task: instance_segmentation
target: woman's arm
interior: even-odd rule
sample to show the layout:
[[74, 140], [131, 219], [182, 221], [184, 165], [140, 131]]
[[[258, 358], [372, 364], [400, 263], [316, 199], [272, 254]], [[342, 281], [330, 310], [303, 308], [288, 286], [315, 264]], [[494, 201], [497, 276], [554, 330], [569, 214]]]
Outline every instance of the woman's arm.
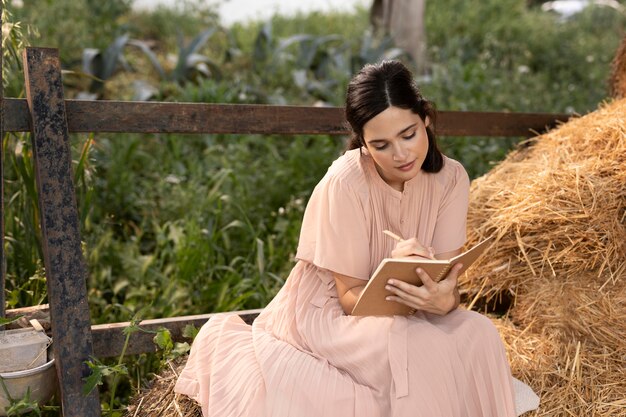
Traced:
[[346, 315], [350, 315], [355, 305], [357, 300], [365, 286], [367, 282], [363, 280], [336, 273], [333, 273], [335, 280], [339, 301]]

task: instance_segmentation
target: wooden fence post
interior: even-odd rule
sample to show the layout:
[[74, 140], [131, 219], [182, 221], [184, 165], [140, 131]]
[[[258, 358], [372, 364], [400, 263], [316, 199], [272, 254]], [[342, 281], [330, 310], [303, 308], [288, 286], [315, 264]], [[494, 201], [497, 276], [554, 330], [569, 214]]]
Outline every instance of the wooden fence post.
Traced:
[[89, 375], [89, 368], [85, 363], [92, 355], [92, 339], [86, 285], [87, 269], [82, 255], [78, 213], [74, 188], [70, 146], [58, 50], [49, 48], [27, 48], [23, 54], [27, 100], [32, 122], [32, 138], [37, 186], [41, 216], [42, 242], [49, 300], [54, 353], [64, 417], [100, 416], [100, 406], [97, 389], [87, 396], [82, 394], [83, 378]]

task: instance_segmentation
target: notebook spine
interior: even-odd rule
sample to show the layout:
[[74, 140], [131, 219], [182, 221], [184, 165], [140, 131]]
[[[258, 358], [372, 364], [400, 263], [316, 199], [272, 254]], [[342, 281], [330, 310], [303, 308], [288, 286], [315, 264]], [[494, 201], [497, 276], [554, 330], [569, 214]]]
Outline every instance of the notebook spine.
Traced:
[[446, 267], [441, 270], [441, 271], [437, 276], [435, 280], [435, 282], [438, 282], [447, 274], [451, 267], [451, 265], [446, 265]]

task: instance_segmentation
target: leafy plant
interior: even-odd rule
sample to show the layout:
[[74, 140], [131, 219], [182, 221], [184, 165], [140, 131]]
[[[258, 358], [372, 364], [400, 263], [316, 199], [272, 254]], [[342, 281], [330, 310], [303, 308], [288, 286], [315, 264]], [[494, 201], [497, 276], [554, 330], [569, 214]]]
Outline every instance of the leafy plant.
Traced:
[[[41, 240], [40, 217], [38, 202], [38, 195], [36, 187], [31, 146], [29, 141], [30, 135], [15, 135], [5, 134], [3, 145], [5, 158], [5, 189], [9, 197], [4, 208], [10, 213], [19, 213], [19, 215], [11, 216], [5, 215], [5, 232], [6, 250], [9, 261], [7, 272], [7, 287], [10, 291], [11, 285], [15, 288], [24, 287], [23, 283], [28, 282], [28, 278], [35, 275], [42, 257]], [[11, 303], [31, 301], [17, 298], [17, 293], [13, 293], [9, 298], [9, 305], [16, 306]]]
[[0, 317], [0, 327], [7, 325], [18, 320], [22, 317], [24, 316], [20, 315], [9, 319], [4, 317]]
[[5, 379], [0, 376], [0, 387], [4, 394], [5, 398], [9, 400], [9, 405], [3, 410], [5, 415], [9, 417], [15, 417], [24, 415], [26, 413], [31, 416], [34, 415], [41, 417], [43, 411], [51, 411], [58, 412], [59, 407], [47, 405], [41, 406], [39, 404], [36, 400], [31, 399], [31, 392], [30, 387], [26, 387], [26, 392], [22, 398], [13, 398], [7, 388], [5, 383]]
[[123, 329], [125, 336], [125, 340], [117, 362], [113, 365], [106, 365], [96, 358], [86, 361], [87, 364], [91, 371], [90, 375], [84, 378], [85, 383], [83, 386], [83, 395], [87, 395], [93, 391], [98, 386], [103, 384], [104, 378], [109, 377], [113, 380], [110, 385], [110, 400], [108, 406], [104, 411], [111, 413], [115, 412], [116, 398], [116, 392], [120, 377], [128, 375], [128, 370], [126, 366], [123, 362], [125, 358], [131, 335], [140, 331], [147, 331], [138, 326], [141, 320], [136, 314], [128, 326]]
[[186, 342], [181, 343], [179, 342], [174, 342], [171, 336], [171, 332], [166, 328], [158, 329], [154, 338], [154, 342], [161, 350], [160, 352], [162, 356], [162, 363], [173, 360], [189, 352], [191, 346]]
[[8, 7], [19, 21], [37, 28], [37, 33], [27, 39], [31, 45], [59, 47], [61, 60], [63, 66], [72, 66], [80, 63], [82, 50], [85, 46], [90, 45], [99, 49], [104, 49], [118, 33], [123, 32], [123, 18], [130, 10], [132, 0], [109, 0], [104, 2], [95, 0], [57, 0], [51, 1], [23, 0], [19, 2], [9, 2]]
[[221, 74], [218, 64], [211, 59], [198, 53], [205, 45], [211, 36], [216, 32], [217, 28], [210, 28], [200, 33], [186, 45], [183, 38], [182, 33], [178, 32], [178, 53], [175, 68], [168, 74], [167, 74], [157, 57], [146, 43], [138, 40], [133, 40], [130, 45], [137, 47], [148, 56], [150, 62], [157, 71], [163, 81], [172, 81], [180, 84], [184, 82], [195, 78], [195, 72], [207, 77], [213, 77], [219, 79]]
[[125, 34], [117, 37], [102, 53], [99, 49], [93, 48], [87, 48], [83, 50], [82, 63], [83, 61], [83, 72], [93, 77], [89, 92], [100, 94], [104, 86], [104, 82], [111, 78], [114, 74], [117, 68], [120, 63], [125, 64], [123, 55], [123, 51], [129, 40], [129, 35]]
[[[86, 362], [91, 372], [87, 377], [83, 379], [85, 383], [82, 390], [83, 395], [88, 395], [98, 386], [102, 386], [106, 379], [110, 379], [109, 390], [110, 394], [109, 403], [103, 408], [103, 412], [113, 415], [117, 415], [121, 410], [116, 407], [119, 401], [116, 397], [116, 392], [121, 378], [128, 377], [129, 372], [128, 368], [124, 362], [131, 335], [138, 332], [154, 333], [155, 335], [153, 339], [155, 344], [159, 349], [158, 354], [160, 357], [160, 366], [184, 354], [188, 353], [190, 347], [188, 343], [173, 342], [170, 331], [165, 328], [161, 328], [155, 331], [149, 331], [139, 326], [141, 319], [139, 318], [140, 314], [135, 314], [131, 320], [128, 326], [122, 330], [125, 335], [125, 339], [122, 350], [115, 363], [111, 364], [106, 364], [96, 358], [92, 358]], [[192, 324], [185, 327], [183, 334], [187, 337], [193, 338], [197, 334], [197, 330]]]
[[38, 36], [36, 29], [31, 25], [22, 23], [18, 20], [14, 20], [13, 14], [9, 7], [10, 2], [6, 0], [2, 0], [2, 58], [3, 62], [2, 69], [2, 86], [4, 89], [4, 95], [10, 97], [20, 97], [23, 93], [23, 81], [20, 77], [23, 73], [22, 58], [21, 54], [25, 47], [29, 46], [29, 38]]
[[290, 77], [293, 83], [310, 98], [336, 104], [345, 85], [354, 72], [367, 62], [374, 62], [384, 59], [395, 59], [407, 55], [404, 51], [393, 46], [393, 40], [389, 37], [376, 38], [369, 30], [365, 32], [355, 54], [355, 43], [337, 34], [326, 34], [320, 35], [301, 33], [282, 38], [273, 35], [272, 20], [268, 20], [260, 28], [255, 39], [253, 52], [255, 73], [259, 74], [263, 84], [270, 85], [277, 80], [285, 84], [285, 68], [290, 68]]
[[[87, 48], [83, 50], [83, 73], [93, 78], [88, 94], [82, 94], [80, 98], [95, 98], [102, 94], [104, 82], [110, 79], [116, 72], [120, 64], [128, 71], [132, 70], [122, 53], [127, 46], [135, 47], [146, 56], [162, 81], [173, 82], [179, 84], [196, 79], [198, 75], [205, 77], [212, 77], [217, 79], [221, 78], [221, 72], [218, 64], [211, 59], [199, 53], [217, 29], [211, 28], [201, 32], [186, 45], [181, 32], [178, 36], [178, 53], [175, 67], [168, 74], [157, 56], [146, 42], [135, 39], [130, 39], [130, 34], [125, 34], [118, 37], [110, 44], [104, 52], [94, 48]], [[135, 84], [137, 89], [136, 95], [148, 100], [158, 90], [145, 81]]]
[[[6, 134], [2, 144], [5, 157], [5, 187], [8, 197], [4, 210], [15, 215], [5, 215], [5, 245], [8, 261], [6, 286], [8, 307], [37, 305], [45, 301], [47, 295], [41, 238], [40, 213], [38, 201], [38, 195], [34, 170], [34, 161], [30, 134]], [[89, 217], [94, 198], [91, 182], [93, 178], [93, 169], [89, 159], [93, 139], [87, 138], [81, 145], [74, 160], [74, 178], [81, 224], [89, 227]]]
[[4, 378], [0, 377], [0, 385], [6, 397], [9, 401], [9, 406], [5, 408], [5, 415], [9, 416], [9, 417], [22, 415], [26, 412], [29, 412], [38, 416], [41, 416], [41, 411], [39, 405], [36, 401], [31, 400], [31, 394], [30, 387], [28, 387], [25, 394], [23, 398], [17, 399], [12, 398], [8, 390], [4, 381]]

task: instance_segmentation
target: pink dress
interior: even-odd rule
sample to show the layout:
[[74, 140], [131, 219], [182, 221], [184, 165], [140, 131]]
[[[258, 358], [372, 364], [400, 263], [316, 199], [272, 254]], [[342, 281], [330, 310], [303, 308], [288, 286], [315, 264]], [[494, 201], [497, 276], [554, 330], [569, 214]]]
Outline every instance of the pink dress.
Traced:
[[469, 180], [463, 166], [446, 157], [443, 169], [435, 174], [422, 172], [406, 183], [403, 192], [393, 189], [378, 175], [371, 156], [358, 150], [349, 151], [334, 162], [311, 196], [304, 217], [295, 265], [283, 287], [250, 327], [234, 314], [218, 315], [204, 325], [195, 340], [187, 363], [174, 389], [200, 402], [204, 416], [315, 417], [327, 416], [358, 417], [515, 416], [512, 380], [504, 348], [497, 331], [489, 319], [475, 312], [458, 309], [444, 316], [420, 312], [408, 317], [354, 317], [345, 315], [338, 300], [332, 271], [367, 281], [380, 260], [389, 256], [396, 243], [381, 232], [386, 228], [406, 238], [412, 237], [442, 253], [458, 249], [464, 244], [469, 187]]

